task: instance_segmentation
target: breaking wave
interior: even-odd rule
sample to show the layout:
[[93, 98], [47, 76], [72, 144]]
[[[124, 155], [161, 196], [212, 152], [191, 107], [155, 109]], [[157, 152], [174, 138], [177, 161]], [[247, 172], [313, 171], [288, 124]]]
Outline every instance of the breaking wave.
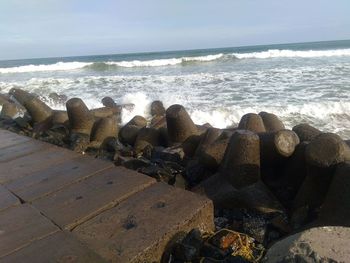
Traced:
[[295, 57], [304, 58], [323, 57], [346, 56], [350, 56], [350, 49], [346, 49], [324, 50], [310, 50], [304, 51], [290, 50], [286, 50], [270, 49], [270, 50], [258, 52], [242, 53], [233, 53], [232, 55], [239, 59], [250, 59], [254, 58], [257, 59], [280, 58], [291, 58]]

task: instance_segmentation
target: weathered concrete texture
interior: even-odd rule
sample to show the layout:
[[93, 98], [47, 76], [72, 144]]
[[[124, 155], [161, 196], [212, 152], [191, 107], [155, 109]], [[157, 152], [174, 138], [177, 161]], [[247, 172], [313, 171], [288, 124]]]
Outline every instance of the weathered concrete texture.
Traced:
[[14, 206], [20, 204], [20, 203], [19, 199], [6, 189], [2, 186], [0, 184], [0, 211], [1, 211], [9, 207]]
[[48, 194], [59, 190], [73, 183], [88, 177], [106, 169], [114, 167], [113, 163], [97, 159], [88, 158], [77, 154], [77, 157], [58, 164], [53, 165], [44, 170], [38, 171], [24, 177], [19, 178], [7, 184], [6, 187], [17, 194], [22, 200], [29, 202]]
[[32, 241], [40, 239], [47, 236], [52, 233], [58, 231], [58, 228], [53, 224], [46, 218], [40, 214], [37, 210], [26, 204], [21, 205], [13, 207], [0, 212], [0, 258], [6, 255], [27, 245]]
[[338, 227], [321, 227], [319, 228], [313, 228], [300, 233], [295, 234], [279, 241], [272, 246], [268, 251], [263, 261], [267, 263], [288, 263], [301, 262], [330, 263], [350, 262], [350, 228]]
[[198, 227], [202, 230], [207, 231], [213, 229], [213, 207], [211, 202], [207, 199], [196, 195], [161, 183], [158, 183], [132, 196], [114, 208], [104, 212], [73, 230], [73, 232], [79, 239], [106, 259], [112, 262], [160, 262], [161, 257], [164, 250], [168, 243], [174, 239], [176, 235], [183, 231], [188, 231], [194, 227]]
[[[6, 162], [1, 165], [0, 179], [0, 183], [4, 184], [6, 183], [25, 176], [37, 171], [43, 170], [53, 165], [73, 158], [78, 156], [77, 154], [71, 151], [58, 147], [49, 145], [45, 143], [46, 148], [42, 149], [40, 151]], [[19, 145], [13, 147], [16, 148], [20, 148]], [[30, 144], [31, 142], [25, 143]]]
[[30, 141], [29, 141], [3, 148], [0, 149], [0, 163], [5, 162], [30, 154], [34, 152], [40, 151], [47, 148], [52, 147], [45, 143], [37, 141], [32, 140]]
[[106, 262], [102, 258], [92, 251], [83, 245], [69, 234], [62, 231], [60, 231], [40, 240], [35, 241], [29, 245], [11, 254], [0, 259], [2, 263], [32, 262], [35, 263], [55, 263], [59, 262], [66, 263], [64, 262], [75, 263], [99, 263]]
[[71, 185], [57, 192], [36, 200], [31, 203], [62, 228], [71, 229], [103, 211], [116, 205], [133, 194], [148, 187], [156, 182], [153, 178], [122, 168], [112, 168], [101, 172], [80, 182]]
[[32, 139], [28, 138], [30, 137], [20, 136], [15, 134], [11, 132], [4, 130], [0, 130], [0, 142], [1, 140], [0, 147], [1, 149], [7, 147], [23, 143], [27, 142]]

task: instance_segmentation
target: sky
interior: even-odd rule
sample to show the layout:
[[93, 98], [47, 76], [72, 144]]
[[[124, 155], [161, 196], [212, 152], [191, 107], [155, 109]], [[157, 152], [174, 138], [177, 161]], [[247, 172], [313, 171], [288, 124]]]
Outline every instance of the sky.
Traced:
[[350, 0], [0, 0], [0, 60], [9, 59], [69, 56], [174, 50], [245, 46], [250, 45], [350, 39]]

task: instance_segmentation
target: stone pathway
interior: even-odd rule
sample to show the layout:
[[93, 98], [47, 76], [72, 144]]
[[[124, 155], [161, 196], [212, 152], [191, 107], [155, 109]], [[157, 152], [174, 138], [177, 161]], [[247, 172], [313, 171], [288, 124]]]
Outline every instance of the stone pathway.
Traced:
[[213, 207], [211, 201], [198, 195], [156, 181], [152, 178], [114, 165], [109, 162], [78, 154], [68, 150], [0, 129], [0, 262], [151, 262], [159, 262], [165, 248], [191, 229], [197, 227], [204, 231], [213, 230]]

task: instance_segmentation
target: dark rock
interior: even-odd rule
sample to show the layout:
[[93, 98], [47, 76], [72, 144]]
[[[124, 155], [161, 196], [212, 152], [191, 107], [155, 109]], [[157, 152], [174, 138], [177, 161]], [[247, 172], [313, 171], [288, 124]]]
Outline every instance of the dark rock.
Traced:
[[191, 158], [194, 156], [198, 146], [201, 140], [201, 136], [199, 135], [193, 135], [189, 137], [182, 143], [182, 147], [184, 151], [187, 158]]
[[274, 132], [285, 129], [285, 127], [283, 123], [275, 114], [264, 112], [260, 112], [259, 114], [263, 121], [266, 132]]
[[153, 146], [159, 146], [161, 142], [160, 139], [160, 133], [157, 129], [151, 128], [147, 128], [145, 127], [140, 129], [135, 140], [134, 147], [136, 153], [143, 151], [144, 148], [150, 145]]
[[221, 163], [224, 157], [225, 152], [227, 148], [229, 141], [229, 137], [221, 136], [218, 139], [212, 143], [204, 148], [205, 149], [202, 148], [200, 153], [198, 153], [198, 157], [199, 161], [203, 166], [212, 171], [216, 171]]
[[198, 134], [198, 130], [195, 124], [194, 124], [192, 120], [183, 106], [177, 104], [170, 106], [166, 111], [166, 115], [168, 134], [171, 142], [183, 142], [189, 137], [193, 135], [197, 135]]
[[165, 116], [157, 116], [157, 115], [153, 117], [150, 124], [150, 127], [157, 129], [164, 127], [166, 128], [166, 120]]
[[196, 185], [202, 181], [208, 178], [211, 174], [198, 160], [191, 160], [187, 163], [186, 168], [186, 177], [190, 185], [192, 186]]
[[298, 137], [294, 131], [288, 130], [280, 130], [276, 132], [259, 133], [260, 144], [261, 156], [261, 161], [262, 165], [270, 165], [278, 162], [282, 159], [289, 157], [294, 153], [295, 148], [300, 142]]
[[123, 163], [123, 166], [126, 168], [134, 170], [138, 170], [138, 169], [146, 167], [150, 165], [150, 162], [144, 159], [134, 159], [136, 158], [129, 160]]
[[152, 116], [164, 116], [165, 114], [165, 109], [162, 102], [157, 100], [158, 101], [154, 101], [151, 103], [151, 107], [150, 111]]
[[70, 145], [70, 149], [72, 150], [80, 153], [85, 152], [85, 151], [88, 147], [90, 143], [90, 136], [86, 134], [80, 133], [71, 133], [69, 137]]
[[66, 104], [67, 112], [69, 120], [70, 128], [71, 133], [78, 133], [85, 134], [89, 136], [90, 136], [91, 131], [94, 123], [94, 118], [93, 116], [85, 104], [81, 99], [77, 98], [73, 98], [69, 100], [68, 100]]
[[55, 110], [53, 113], [52, 118], [52, 124], [55, 125], [65, 125], [69, 124], [69, 122], [68, 115], [66, 111], [59, 111]]
[[181, 164], [183, 163], [183, 161], [185, 154], [182, 147], [176, 146], [175, 147], [171, 147], [167, 148], [155, 147], [153, 152], [152, 153], [152, 160], [153, 160], [162, 159], [160, 160], [175, 162]]
[[258, 133], [266, 131], [264, 125], [263, 121], [260, 115], [252, 113], [248, 113], [243, 116], [242, 117], [239, 123], [238, 128], [238, 129], [243, 130], [247, 130]]
[[322, 133], [321, 131], [315, 128], [308, 124], [304, 123], [302, 124], [301, 124], [294, 126], [292, 130], [297, 134], [301, 142], [306, 141], [312, 141], [314, 138]]
[[173, 253], [176, 259], [181, 260], [186, 262], [191, 261], [192, 261], [199, 258], [200, 252], [203, 245], [203, 239], [202, 239], [200, 231], [197, 229], [193, 229], [190, 233], [186, 235], [186, 236], [182, 241], [182, 242], [175, 245]]
[[243, 232], [254, 238], [254, 239], [260, 243], [264, 243], [267, 233], [267, 226], [266, 221], [261, 218], [255, 217], [245, 217], [243, 221]]
[[3, 104], [2, 107], [0, 115], [0, 117], [7, 117], [14, 118], [18, 112], [16, 105], [13, 103], [7, 102]]
[[277, 199], [261, 181], [259, 181], [241, 190], [238, 190], [231, 185], [227, 180], [227, 178], [219, 174], [215, 174], [202, 182], [191, 191], [206, 196], [213, 201], [215, 207], [219, 209], [249, 209], [266, 214], [275, 213], [284, 214], [285, 210]]
[[319, 215], [317, 222], [318, 225], [331, 226], [339, 226], [350, 227], [350, 166], [350, 162], [344, 163], [338, 165], [327, 194], [324, 202], [320, 210]]
[[220, 135], [221, 135], [222, 131], [222, 130], [214, 128], [208, 128], [206, 132], [201, 136], [201, 139], [195, 153], [196, 156], [199, 156], [205, 152], [205, 149], [217, 140]]
[[118, 136], [120, 141], [125, 144], [132, 145], [134, 145], [136, 139], [139, 131], [142, 128], [140, 127], [135, 125], [127, 124], [120, 129], [119, 134]]
[[305, 154], [307, 163], [313, 166], [320, 167], [329, 167], [345, 161], [350, 161], [350, 148], [338, 135], [330, 133], [324, 133], [317, 136], [310, 142], [306, 148]]
[[112, 138], [117, 138], [118, 134], [118, 126], [116, 117], [107, 117], [103, 118], [99, 119], [101, 120], [96, 121], [92, 129], [91, 138], [91, 142], [95, 142], [99, 145], [98, 146], [102, 144], [108, 140]]
[[52, 109], [39, 99], [35, 97], [26, 100], [23, 105], [25, 107], [32, 119], [33, 123], [38, 123], [46, 121], [51, 117], [53, 112]]
[[238, 130], [231, 137], [224, 156], [220, 171], [235, 188], [240, 189], [253, 184], [257, 182], [260, 178], [260, 149], [259, 138], [254, 132]]
[[101, 101], [104, 106], [107, 107], [113, 108], [117, 106], [114, 100], [110, 97], [104, 97]]

